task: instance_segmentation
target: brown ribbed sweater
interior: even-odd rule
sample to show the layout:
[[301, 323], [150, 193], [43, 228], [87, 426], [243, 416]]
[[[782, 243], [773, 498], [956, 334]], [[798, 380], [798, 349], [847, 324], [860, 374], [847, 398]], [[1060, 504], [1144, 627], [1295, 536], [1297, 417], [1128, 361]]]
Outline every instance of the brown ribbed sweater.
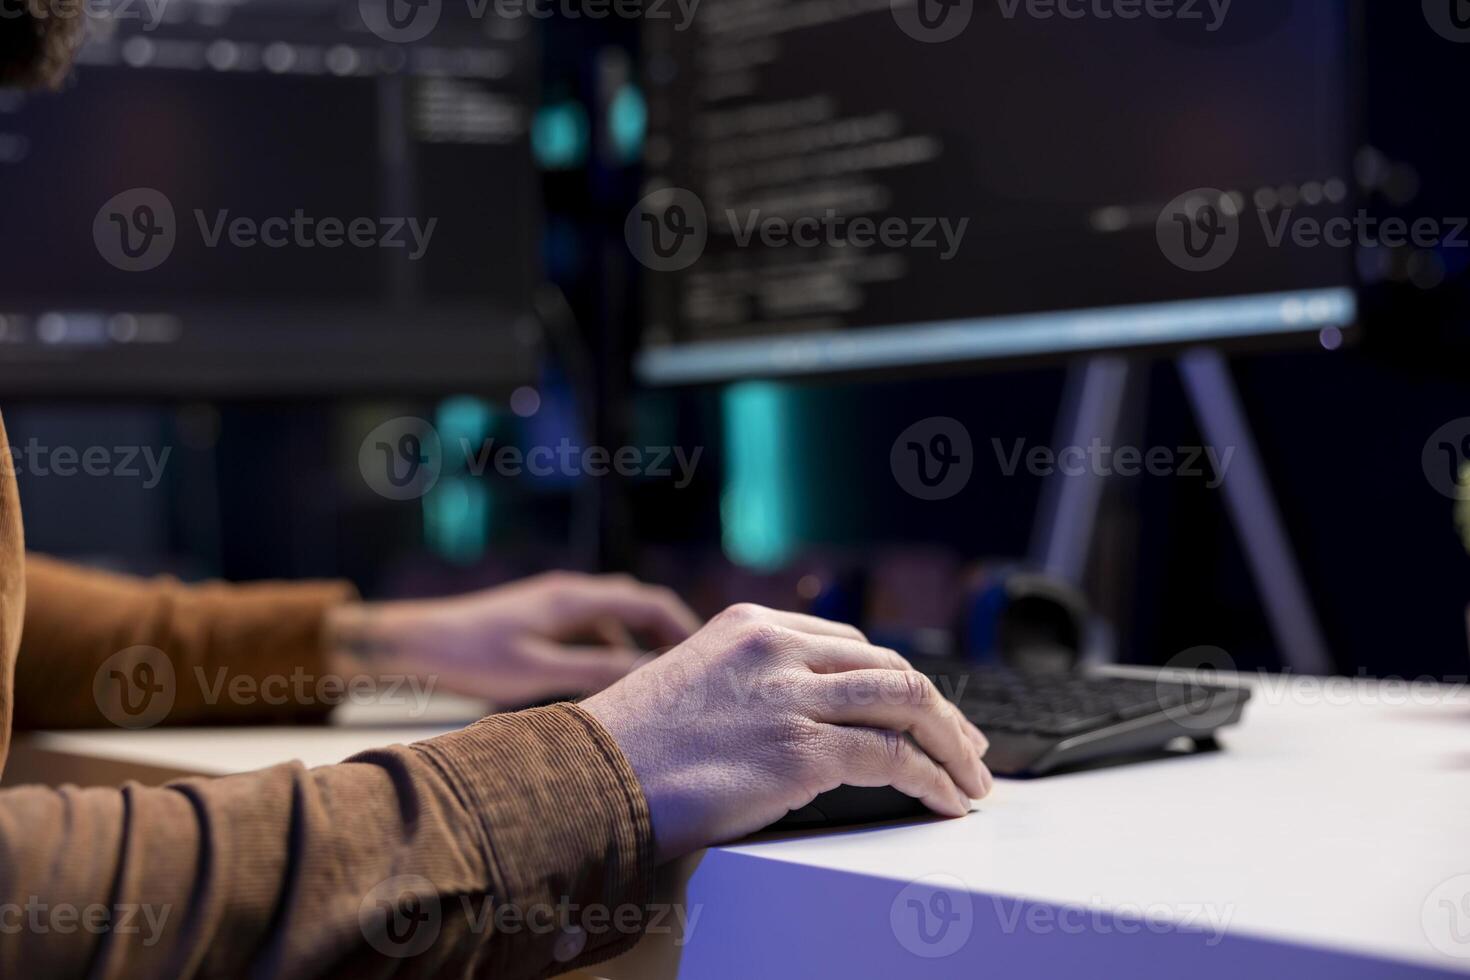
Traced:
[[[295, 763], [231, 778], [105, 789], [22, 787], [0, 791], [0, 976], [95, 977], [536, 976], [558, 973], [604, 959], [632, 945], [652, 874], [652, 836], [647, 804], [626, 759], [600, 724], [573, 705], [489, 717], [463, 731], [410, 746], [390, 746], [314, 771]], [[139, 645], [164, 651], [179, 681], [167, 724], [282, 719], [302, 714], [293, 707], [208, 705], [193, 668], [253, 678], [323, 673], [322, 618], [328, 605], [350, 599], [350, 589], [334, 583], [182, 586], [171, 580], [140, 581], [75, 569], [24, 553], [18, 495], [9, 469], [0, 479], [0, 767], [7, 751], [12, 720], [25, 727], [107, 726], [93, 693], [94, 674], [111, 655]]]

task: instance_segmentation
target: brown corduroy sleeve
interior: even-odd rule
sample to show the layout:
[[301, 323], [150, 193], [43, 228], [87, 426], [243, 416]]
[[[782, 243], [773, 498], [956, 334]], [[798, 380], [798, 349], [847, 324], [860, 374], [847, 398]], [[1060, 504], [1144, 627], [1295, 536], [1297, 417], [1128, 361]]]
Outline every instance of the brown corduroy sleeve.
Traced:
[[[384, 748], [316, 771], [295, 764], [218, 780], [189, 780], [161, 788], [94, 789], [26, 787], [0, 791], [0, 975], [131, 977], [540, 976], [585, 966], [630, 947], [647, 923], [653, 850], [648, 807], [629, 765], [606, 731], [579, 707], [562, 705], [485, 719], [466, 730], [412, 746]], [[148, 724], [296, 717], [324, 712], [326, 704], [219, 698], [219, 681], [245, 678], [258, 686], [273, 675], [321, 674], [323, 611], [352, 593], [336, 584], [182, 585], [170, 579], [143, 581], [76, 569], [37, 556], [23, 557], [14, 482], [0, 472], [0, 760], [3, 765], [9, 707], [29, 727], [103, 726], [114, 722], [93, 687], [99, 676], [167, 663], [174, 682], [167, 715]], [[9, 682], [26, 588], [31, 591], [14, 691]]]
[[24, 536], [18, 492], [14, 471], [14, 458], [11, 454], [4, 424], [0, 420], [0, 768], [4, 765], [9, 749], [14, 701], [14, 674], [26, 603], [26, 582], [24, 568]]
[[[27, 605], [15, 678], [15, 722], [17, 729], [107, 727], [118, 720], [100, 707], [93, 683], [104, 664], [128, 677], [142, 660], [167, 660], [173, 688], [169, 711], [149, 724], [216, 724], [247, 721], [302, 720], [323, 717], [332, 705], [322, 698], [230, 697], [231, 685], [245, 681], [248, 691], [311, 690], [324, 673], [323, 620], [325, 609], [356, 597], [350, 584], [326, 582], [185, 585], [172, 578], [139, 579], [76, 567], [31, 553], [25, 559]], [[122, 662], [112, 659], [127, 650]]]
[[308, 771], [296, 764], [214, 781], [187, 781], [162, 788], [125, 787], [121, 790], [20, 788], [0, 793], [0, 909], [37, 909], [19, 930], [0, 920], [0, 975], [126, 977], [543, 976], [598, 962], [631, 946], [644, 925], [653, 863], [648, 808], [630, 767], [606, 731], [579, 707], [560, 705], [486, 719], [463, 731], [412, 746], [368, 752], [344, 764]]

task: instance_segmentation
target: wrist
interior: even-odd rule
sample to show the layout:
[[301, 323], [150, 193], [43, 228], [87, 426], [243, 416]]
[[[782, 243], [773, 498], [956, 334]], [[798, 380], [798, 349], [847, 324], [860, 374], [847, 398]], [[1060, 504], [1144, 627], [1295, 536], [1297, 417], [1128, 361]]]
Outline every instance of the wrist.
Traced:
[[332, 607], [326, 614], [323, 632], [327, 670], [348, 680], [365, 675], [380, 675], [402, 657], [402, 643], [396, 639], [389, 623], [388, 611], [382, 603], [355, 602]]

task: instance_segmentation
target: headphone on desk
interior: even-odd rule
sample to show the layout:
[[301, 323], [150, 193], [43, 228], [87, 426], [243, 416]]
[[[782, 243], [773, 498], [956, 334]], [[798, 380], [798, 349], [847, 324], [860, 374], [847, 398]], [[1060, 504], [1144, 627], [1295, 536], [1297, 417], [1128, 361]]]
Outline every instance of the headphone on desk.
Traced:
[[1092, 629], [1090, 606], [1081, 591], [1055, 577], [1013, 566], [980, 571], [974, 587], [967, 592], [957, 633], [961, 655], [970, 662], [999, 664], [1024, 669], [1066, 670], [1076, 667], [1085, 657]]
[[[910, 652], [944, 656], [953, 653], [967, 662], [1033, 669], [1069, 670], [1103, 650], [1107, 641], [1082, 592], [1057, 578], [1015, 565], [980, 567], [964, 588], [953, 633], [941, 650], [926, 650], [916, 645], [916, 636], [901, 631], [888, 635], [869, 631], [872, 641]], [[832, 576], [806, 609], [813, 614], [838, 622], [862, 623], [870, 582], [866, 569], [856, 568]]]

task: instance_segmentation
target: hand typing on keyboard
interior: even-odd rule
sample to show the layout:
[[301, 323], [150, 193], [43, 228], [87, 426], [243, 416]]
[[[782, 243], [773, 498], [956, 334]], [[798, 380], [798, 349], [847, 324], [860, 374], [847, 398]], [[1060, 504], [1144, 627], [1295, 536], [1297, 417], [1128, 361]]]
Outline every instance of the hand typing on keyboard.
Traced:
[[991, 790], [992, 778], [982, 759], [989, 746], [985, 736], [945, 699], [931, 681], [893, 651], [871, 646], [857, 629], [808, 616], [743, 604], [727, 610], [682, 644], [581, 705], [607, 728], [628, 758], [648, 800], [660, 860], [754, 832], [840, 785], [867, 787], [893, 786], [942, 815], [962, 816]]

